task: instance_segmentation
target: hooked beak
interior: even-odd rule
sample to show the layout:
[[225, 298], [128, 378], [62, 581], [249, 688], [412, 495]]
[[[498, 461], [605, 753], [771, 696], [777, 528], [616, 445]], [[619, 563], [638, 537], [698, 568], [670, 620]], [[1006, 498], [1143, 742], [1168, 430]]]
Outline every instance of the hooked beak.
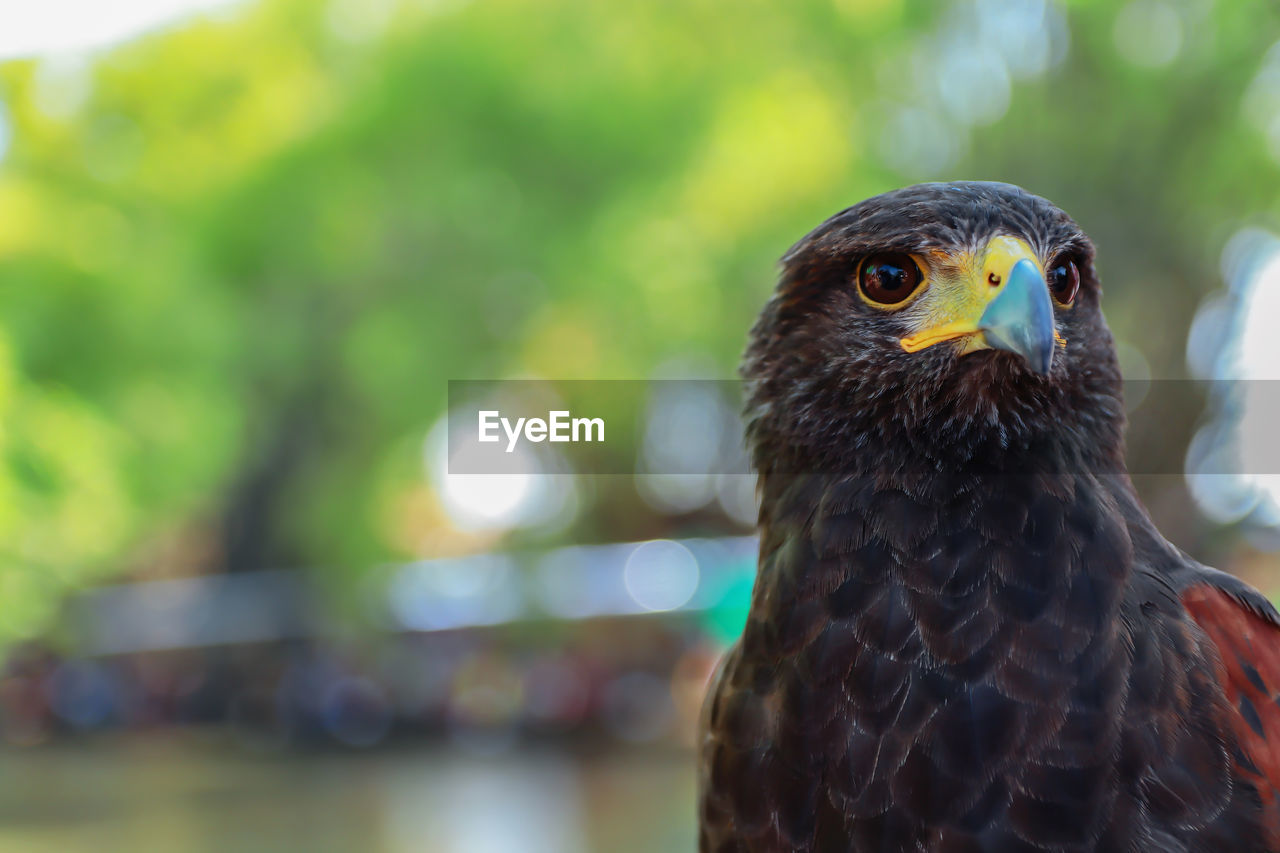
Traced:
[[1022, 259], [1015, 264], [997, 297], [989, 303], [979, 320], [978, 327], [988, 345], [994, 348], [1007, 350], [1021, 355], [1033, 370], [1043, 375], [1049, 372], [1055, 345], [1055, 324], [1047, 287], [1043, 277], [1030, 260]]
[[962, 354], [982, 349], [1003, 349], [1020, 355], [1032, 370], [1042, 375], [1049, 373], [1057, 340], [1055, 320], [1047, 286], [1035, 255], [1024, 241], [1009, 236], [998, 236], [989, 243], [981, 264], [967, 264], [973, 273], [958, 279], [935, 283], [937, 291], [926, 306], [925, 328], [900, 340], [901, 346], [908, 352], [915, 352], [944, 341], [967, 338]]

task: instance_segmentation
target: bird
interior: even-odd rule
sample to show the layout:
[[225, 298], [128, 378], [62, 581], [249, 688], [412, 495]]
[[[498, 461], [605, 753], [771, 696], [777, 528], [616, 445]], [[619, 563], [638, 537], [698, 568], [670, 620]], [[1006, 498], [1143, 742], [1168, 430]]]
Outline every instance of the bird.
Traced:
[[829, 218], [783, 255], [779, 282], [750, 333], [742, 367], [746, 443], [758, 483], [759, 562], [745, 627], [711, 676], [696, 738], [698, 847], [701, 853], [970, 851], [1280, 851], [1280, 615], [1263, 594], [1227, 573], [1202, 565], [1165, 539], [1143, 506], [1125, 468], [1125, 409], [1115, 343], [1103, 316], [1094, 244], [1077, 223], [1050, 201], [1008, 183], [954, 182], [913, 185], [867, 199]]

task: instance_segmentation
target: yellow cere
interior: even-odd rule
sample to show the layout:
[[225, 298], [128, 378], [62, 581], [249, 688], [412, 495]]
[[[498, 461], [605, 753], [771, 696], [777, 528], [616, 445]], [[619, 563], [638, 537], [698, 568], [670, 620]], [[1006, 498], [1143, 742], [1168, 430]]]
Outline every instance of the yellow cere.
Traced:
[[[1006, 280], [1014, 265], [1022, 260], [1030, 260], [1043, 277], [1043, 267], [1035, 253], [1024, 240], [1007, 235], [993, 237], [980, 252], [956, 256], [950, 267], [954, 272], [950, 276], [941, 270], [927, 291], [912, 309], [919, 319], [919, 331], [902, 338], [899, 343], [906, 352], [916, 352], [941, 342], [979, 334], [978, 324], [987, 306], [1000, 293], [998, 284]], [[969, 349], [982, 348], [982, 344], [974, 340]]]

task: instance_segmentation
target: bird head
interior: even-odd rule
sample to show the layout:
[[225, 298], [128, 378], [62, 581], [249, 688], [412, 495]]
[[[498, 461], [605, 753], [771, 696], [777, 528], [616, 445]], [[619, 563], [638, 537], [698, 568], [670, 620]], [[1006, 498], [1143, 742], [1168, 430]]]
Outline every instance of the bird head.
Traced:
[[780, 284], [754, 328], [743, 369], [749, 388], [748, 431], [758, 469], [841, 472], [920, 465], [927, 469], [992, 457], [993, 448], [1040, 448], [1067, 460], [1119, 460], [1124, 413], [1113, 342], [1102, 315], [1093, 244], [1074, 221], [1051, 203], [1007, 183], [959, 182], [916, 185], [868, 199], [828, 219], [785, 254]]

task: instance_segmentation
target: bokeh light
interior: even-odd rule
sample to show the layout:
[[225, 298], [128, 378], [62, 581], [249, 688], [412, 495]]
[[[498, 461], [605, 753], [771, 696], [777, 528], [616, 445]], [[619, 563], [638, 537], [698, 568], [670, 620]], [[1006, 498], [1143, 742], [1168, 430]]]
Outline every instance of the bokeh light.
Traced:
[[699, 585], [699, 568], [697, 559], [689, 549], [680, 543], [667, 540], [659, 540], [640, 544], [628, 555], [624, 569], [624, 581], [629, 595], [640, 608], [649, 611], [669, 611], [683, 606], [691, 600]]
[[109, 5], [89, 0], [48, 0], [23, 8], [22, 14], [6, 16], [5, 25], [0, 30], [0, 59], [100, 49], [160, 27], [177, 23], [194, 13], [216, 11], [246, 0], [114, 0]]
[[1268, 527], [1280, 523], [1280, 458], [1274, 442], [1274, 425], [1280, 421], [1280, 340], [1270, 323], [1280, 310], [1280, 239], [1268, 231], [1251, 227], [1237, 232], [1223, 249], [1222, 270], [1229, 289], [1201, 306], [1189, 337], [1189, 358], [1193, 369], [1213, 382], [1211, 396], [1217, 415], [1199, 431], [1188, 452], [1188, 473], [1194, 494], [1206, 513], [1226, 524], [1246, 518]]

